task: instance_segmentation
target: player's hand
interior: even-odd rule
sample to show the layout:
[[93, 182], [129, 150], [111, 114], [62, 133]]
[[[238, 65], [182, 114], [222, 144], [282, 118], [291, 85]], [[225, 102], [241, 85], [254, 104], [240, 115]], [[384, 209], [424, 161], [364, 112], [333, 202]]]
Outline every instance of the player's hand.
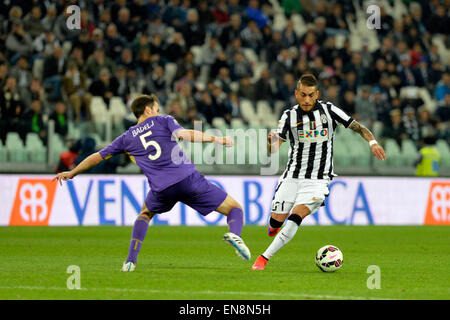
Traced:
[[386, 155], [384, 150], [381, 146], [377, 144], [373, 144], [371, 147], [372, 152], [378, 159], [383, 161], [386, 160]]
[[234, 146], [234, 141], [232, 137], [228, 136], [224, 137], [223, 136], [221, 144], [225, 145], [226, 147], [230, 147]]
[[279, 136], [277, 132], [272, 130], [272, 131], [269, 132], [267, 139], [268, 139], [268, 143], [272, 144], [278, 141], [279, 140]]
[[72, 171], [67, 171], [59, 173], [58, 173], [52, 181], [53, 181], [57, 180], [60, 184], [61, 185], [62, 185], [62, 181], [66, 181], [71, 179], [75, 176], [70, 172]]

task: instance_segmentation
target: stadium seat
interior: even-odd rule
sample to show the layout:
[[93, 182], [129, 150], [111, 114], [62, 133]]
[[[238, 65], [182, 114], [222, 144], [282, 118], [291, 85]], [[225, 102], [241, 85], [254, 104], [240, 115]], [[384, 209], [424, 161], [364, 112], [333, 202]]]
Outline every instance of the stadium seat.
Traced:
[[348, 148], [347, 144], [344, 139], [335, 139], [333, 149], [334, 161], [337, 166], [350, 166], [353, 164], [353, 160], [350, 154], [349, 148]]
[[107, 106], [105, 102], [102, 97], [98, 96], [93, 96], [91, 100], [90, 106], [90, 110], [92, 115], [93, 121], [96, 122], [105, 123], [108, 119], [108, 115], [107, 117], [108, 111]]
[[27, 153], [23, 143], [18, 133], [16, 132], [10, 132], [7, 134], [5, 146], [7, 153], [8, 157], [8, 161], [11, 162], [23, 163], [28, 161]]
[[1, 143], [0, 141], [0, 163], [4, 163], [8, 161], [8, 154], [6, 149]]
[[439, 139], [436, 144], [436, 148], [439, 150], [441, 157], [440, 165], [443, 167], [450, 167], [450, 149], [448, 144], [445, 140]]
[[172, 83], [177, 71], [177, 65], [174, 63], [170, 63], [172, 62], [168, 63], [164, 66], [164, 77], [167, 84], [168, 84]]
[[44, 145], [38, 134], [34, 133], [28, 133], [26, 137], [25, 148], [28, 155], [28, 159], [32, 162], [37, 163], [45, 163], [47, 159], [47, 149]]
[[231, 128], [234, 129], [246, 129], [246, 126], [241, 118], [233, 118], [231, 121]]
[[111, 120], [113, 124], [115, 124], [122, 123], [123, 119], [127, 112], [127, 110], [126, 106], [121, 97], [113, 97], [110, 99], [109, 108], [109, 112], [111, 116]]
[[387, 162], [392, 166], [397, 167], [403, 166], [405, 164], [404, 157], [401, 152], [401, 150], [399, 146], [395, 140], [391, 139], [386, 139], [385, 144], [385, 150], [387, 158]]
[[[256, 116], [255, 108], [254, 107], [251, 101], [247, 99], [242, 99], [241, 102], [241, 112], [244, 119], [250, 122], [255, 120]], [[259, 123], [259, 120], [256, 122]]]
[[307, 31], [307, 27], [305, 22], [303, 18], [300, 14], [296, 13], [292, 13], [291, 18], [292, 22], [293, 20], [294, 30], [297, 36], [301, 37]]
[[411, 166], [413, 166], [416, 160], [418, 159], [419, 153], [413, 141], [409, 139], [402, 141], [401, 150], [402, 153], [404, 157], [406, 165]]

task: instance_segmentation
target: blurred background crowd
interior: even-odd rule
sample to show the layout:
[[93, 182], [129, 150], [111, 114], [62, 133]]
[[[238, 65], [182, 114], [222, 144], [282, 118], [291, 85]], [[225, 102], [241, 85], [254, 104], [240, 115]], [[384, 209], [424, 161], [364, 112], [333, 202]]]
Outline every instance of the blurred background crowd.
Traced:
[[[108, 143], [113, 136], [105, 136], [94, 123], [106, 122], [103, 113], [112, 112], [117, 133], [136, 122], [128, 107], [133, 97], [140, 93], [157, 93], [163, 113], [173, 115], [184, 127], [191, 127], [196, 119], [213, 126], [240, 123], [245, 126], [273, 128], [282, 111], [296, 104], [294, 93], [297, 79], [305, 72], [313, 72], [320, 81], [321, 98], [334, 103], [373, 130], [379, 137], [394, 139], [400, 147], [403, 140], [411, 140], [419, 151], [425, 136], [450, 143], [450, 21], [448, 0], [385, 1], [261, 0], [91, 0], [70, 1], [19, 0], [1, 2], [0, 8], [0, 142], [7, 144], [7, 134], [15, 131], [26, 145], [28, 132], [37, 134], [45, 147], [48, 143], [48, 122], [53, 119], [55, 133], [64, 140], [82, 137], [86, 131], [100, 136], [99, 140]], [[80, 7], [80, 29], [69, 29], [67, 22], [71, 15], [66, 9], [71, 3]], [[366, 8], [371, 2], [379, 7], [379, 25], [370, 29]], [[258, 108], [262, 100], [269, 109]]]

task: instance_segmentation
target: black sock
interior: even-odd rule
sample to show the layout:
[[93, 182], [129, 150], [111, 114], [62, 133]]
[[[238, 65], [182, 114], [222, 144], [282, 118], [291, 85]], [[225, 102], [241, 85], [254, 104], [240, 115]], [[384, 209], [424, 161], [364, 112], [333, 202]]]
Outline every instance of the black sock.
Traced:
[[302, 221], [302, 217], [296, 214], [291, 214], [288, 218], [288, 220], [290, 220], [294, 222], [295, 222], [299, 227]]
[[280, 228], [283, 224], [283, 222], [278, 221], [271, 217], [270, 219], [269, 226], [274, 229]]

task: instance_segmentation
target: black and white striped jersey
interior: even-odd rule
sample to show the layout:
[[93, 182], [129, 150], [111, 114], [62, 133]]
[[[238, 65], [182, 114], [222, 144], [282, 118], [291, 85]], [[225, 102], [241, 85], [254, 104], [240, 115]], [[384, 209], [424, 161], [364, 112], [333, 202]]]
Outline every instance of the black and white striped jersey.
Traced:
[[336, 128], [339, 123], [347, 128], [354, 119], [330, 102], [317, 100], [315, 105], [312, 111], [308, 112], [302, 110], [298, 104], [284, 111], [278, 124], [277, 132], [282, 140], [290, 140], [289, 159], [286, 168], [281, 177], [283, 179], [288, 177], [292, 178], [313, 179], [331, 179], [337, 175], [334, 173], [333, 156], [333, 149], [334, 133]]

